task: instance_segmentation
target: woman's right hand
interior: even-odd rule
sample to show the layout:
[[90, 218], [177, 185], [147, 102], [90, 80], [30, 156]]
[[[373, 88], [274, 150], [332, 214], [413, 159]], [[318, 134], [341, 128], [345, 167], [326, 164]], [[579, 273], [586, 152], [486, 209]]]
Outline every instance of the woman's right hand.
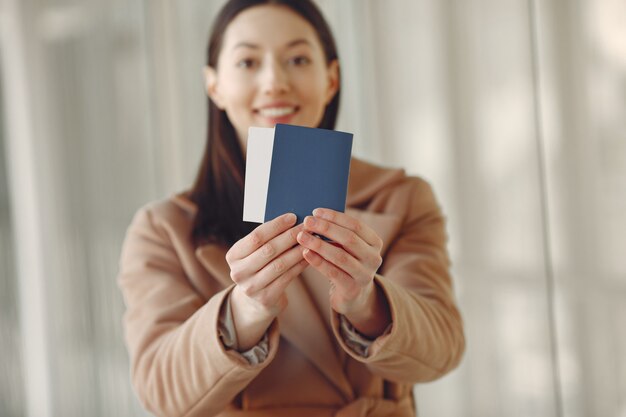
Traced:
[[297, 277], [308, 265], [302, 254], [303, 248], [299, 246], [296, 238], [303, 225], [294, 226], [297, 217], [292, 213], [288, 213], [261, 225], [233, 245], [225, 256], [231, 272], [231, 278], [236, 284], [230, 296], [231, 308], [240, 351], [249, 350], [258, 343], [273, 320], [288, 305], [285, 290], [293, 278]]

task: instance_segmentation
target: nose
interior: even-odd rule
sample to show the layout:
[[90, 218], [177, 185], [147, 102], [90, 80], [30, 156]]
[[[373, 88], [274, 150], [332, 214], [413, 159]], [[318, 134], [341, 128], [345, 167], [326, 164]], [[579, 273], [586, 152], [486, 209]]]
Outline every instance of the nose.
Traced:
[[289, 90], [289, 77], [284, 67], [280, 63], [275, 60], [271, 60], [264, 67], [261, 84], [262, 84], [262, 93], [269, 95], [275, 95], [284, 93]]

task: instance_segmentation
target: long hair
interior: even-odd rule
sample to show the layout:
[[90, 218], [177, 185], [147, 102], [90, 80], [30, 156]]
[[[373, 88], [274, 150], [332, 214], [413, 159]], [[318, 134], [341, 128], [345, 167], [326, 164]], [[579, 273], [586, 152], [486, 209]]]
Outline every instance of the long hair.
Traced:
[[[192, 240], [196, 246], [211, 242], [230, 246], [253, 230], [257, 225], [243, 221], [243, 190], [245, 174], [245, 159], [234, 128], [224, 111], [220, 109], [208, 98], [208, 122], [206, 148], [195, 181], [189, 193], [189, 197], [198, 207], [191, 234]], [[207, 54], [207, 65], [217, 69], [217, 62], [222, 47], [224, 34], [228, 25], [239, 13], [250, 7], [269, 4], [286, 6], [308, 21], [316, 31], [324, 51], [327, 65], [338, 58], [336, 44], [330, 29], [321, 13], [311, 0], [230, 0], [224, 5], [213, 24], [209, 39]], [[331, 102], [327, 105], [318, 128], [334, 129], [339, 106], [340, 84], [339, 88]]]

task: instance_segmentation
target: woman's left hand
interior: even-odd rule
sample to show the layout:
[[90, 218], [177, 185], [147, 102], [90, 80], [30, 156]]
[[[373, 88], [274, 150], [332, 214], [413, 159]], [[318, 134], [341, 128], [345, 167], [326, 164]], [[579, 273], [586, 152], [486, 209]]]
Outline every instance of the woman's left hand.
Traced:
[[[303, 256], [308, 263], [330, 280], [331, 286], [330, 298], [331, 306], [335, 311], [346, 316], [355, 328], [367, 336], [376, 337], [385, 329], [390, 321], [390, 314], [386, 299], [381, 289], [376, 286], [373, 279], [382, 262], [381, 252], [382, 248], [382, 241], [375, 231], [360, 221], [346, 214], [329, 209], [320, 208], [313, 211], [313, 216], [305, 217], [304, 228], [297, 236], [298, 243], [304, 247]], [[334, 241], [329, 242], [313, 235], [313, 233], [323, 236]]]

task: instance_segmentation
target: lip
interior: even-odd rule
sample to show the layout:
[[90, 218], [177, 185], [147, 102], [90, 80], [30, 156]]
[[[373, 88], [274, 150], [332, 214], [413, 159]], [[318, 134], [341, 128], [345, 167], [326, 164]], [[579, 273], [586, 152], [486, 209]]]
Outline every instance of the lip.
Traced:
[[[254, 108], [253, 112], [256, 116], [260, 118], [270, 125], [274, 125], [280, 123], [285, 124], [290, 122], [294, 116], [298, 114], [300, 107], [292, 103], [286, 102], [273, 102]], [[263, 111], [269, 109], [277, 109], [277, 114], [268, 114]], [[293, 111], [282, 115], [279, 109], [293, 109]]]
[[258, 106], [255, 107], [255, 111], [257, 111], [261, 109], [273, 108], [280, 107], [298, 107], [297, 105], [291, 102], [283, 101], [275, 101], [277, 102], [272, 102], [268, 103]]

